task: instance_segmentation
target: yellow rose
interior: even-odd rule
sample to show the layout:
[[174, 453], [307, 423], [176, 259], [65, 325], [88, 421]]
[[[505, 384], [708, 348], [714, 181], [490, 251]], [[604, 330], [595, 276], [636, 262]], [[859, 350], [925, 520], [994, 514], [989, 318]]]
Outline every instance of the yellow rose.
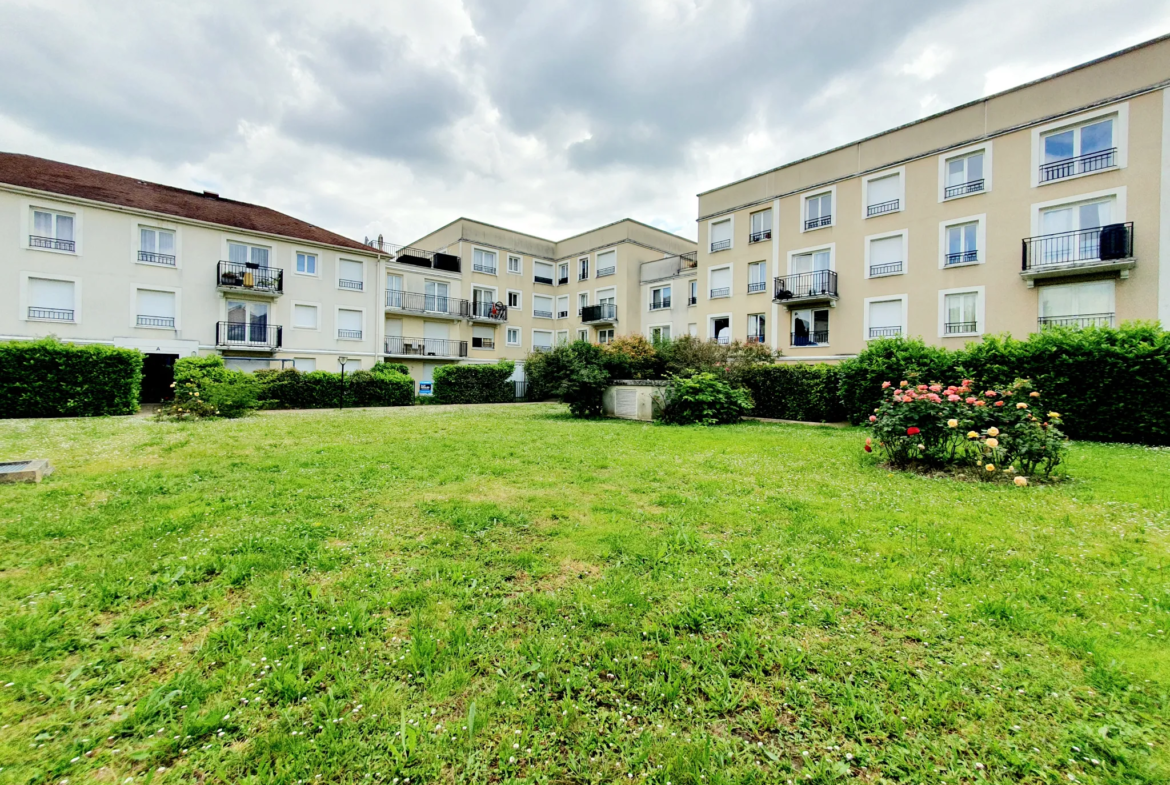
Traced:
[[1032, 391], [1034, 392], [1029, 393], [1030, 397], [1036, 398], [1040, 397], [1040, 393], [1038, 392]]
[[1028, 481], [1026, 477], [1020, 476], [1016, 476], [1013, 481], [1018, 486], [1023, 487], [1028, 485]]
[[1052, 419], [1058, 419], [1062, 416], [1059, 413], [1055, 412], [1048, 412], [1048, 417]]
[[980, 436], [979, 435], [976, 431], [969, 431], [967, 434], [967, 438], [972, 439], [976, 439]]
[[951, 428], [957, 428], [958, 424], [958, 420], [956, 419], [950, 419], [947, 424]]
[[1020, 402], [1016, 404], [1017, 409], [1027, 409], [1028, 405], [1025, 403]]
[[986, 471], [989, 472], [995, 472], [995, 465], [990, 463], [985, 466]]
[[988, 447], [993, 448], [998, 447], [998, 443], [997, 439], [993, 438], [988, 438], [985, 443]]
[[996, 437], [998, 436], [1000, 432], [998, 428], [992, 427], [987, 430], [989, 436]]

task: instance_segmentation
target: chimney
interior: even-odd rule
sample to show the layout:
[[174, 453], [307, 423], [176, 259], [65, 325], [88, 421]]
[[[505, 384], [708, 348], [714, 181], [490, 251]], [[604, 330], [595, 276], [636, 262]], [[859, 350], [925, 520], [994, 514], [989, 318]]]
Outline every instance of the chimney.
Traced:
[[204, 196], [210, 198], [217, 199], [219, 198], [219, 194], [215, 192], [206, 189], [202, 192]]

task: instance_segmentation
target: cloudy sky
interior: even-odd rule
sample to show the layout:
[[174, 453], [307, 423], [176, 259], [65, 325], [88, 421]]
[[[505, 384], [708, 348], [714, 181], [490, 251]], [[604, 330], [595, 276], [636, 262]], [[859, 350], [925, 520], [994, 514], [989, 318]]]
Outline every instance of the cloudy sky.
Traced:
[[627, 216], [694, 238], [697, 192], [944, 109], [1169, 32], [1170, 0], [925, 0], [808, 2], [804, 0], [353, 0], [269, 2], [0, 0], [0, 149], [48, 157], [271, 206], [358, 239], [383, 233], [392, 242], [408, 242], [462, 214], [555, 239]]

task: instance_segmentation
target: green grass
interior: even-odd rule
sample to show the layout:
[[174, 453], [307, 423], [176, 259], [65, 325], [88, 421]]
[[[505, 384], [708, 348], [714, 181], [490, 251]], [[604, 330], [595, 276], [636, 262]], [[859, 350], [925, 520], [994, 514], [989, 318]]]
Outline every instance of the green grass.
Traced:
[[1170, 542], [1170, 451], [1083, 443], [1072, 446], [1066, 484], [1021, 488], [888, 473], [861, 451], [861, 431], [750, 423], [715, 429], [569, 420], [561, 407], [544, 405], [270, 414], [237, 421], [174, 424], [143, 419], [0, 422], [0, 458], [48, 457], [58, 471], [41, 485], [0, 486], [0, 782], [399, 783], [445, 782], [654, 783], [898, 782], [1163, 783], [1170, 781]]

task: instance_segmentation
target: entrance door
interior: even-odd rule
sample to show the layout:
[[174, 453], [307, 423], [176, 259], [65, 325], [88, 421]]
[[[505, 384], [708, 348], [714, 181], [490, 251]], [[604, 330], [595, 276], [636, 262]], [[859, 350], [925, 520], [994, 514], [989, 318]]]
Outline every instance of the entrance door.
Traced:
[[158, 403], [173, 398], [174, 393], [171, 386], [174, 381], [173, 366], [179, 356], [170, 354], [145, 354], [143, 366], [143, 376], [140, 395], [140, 402], [145, 403]]

